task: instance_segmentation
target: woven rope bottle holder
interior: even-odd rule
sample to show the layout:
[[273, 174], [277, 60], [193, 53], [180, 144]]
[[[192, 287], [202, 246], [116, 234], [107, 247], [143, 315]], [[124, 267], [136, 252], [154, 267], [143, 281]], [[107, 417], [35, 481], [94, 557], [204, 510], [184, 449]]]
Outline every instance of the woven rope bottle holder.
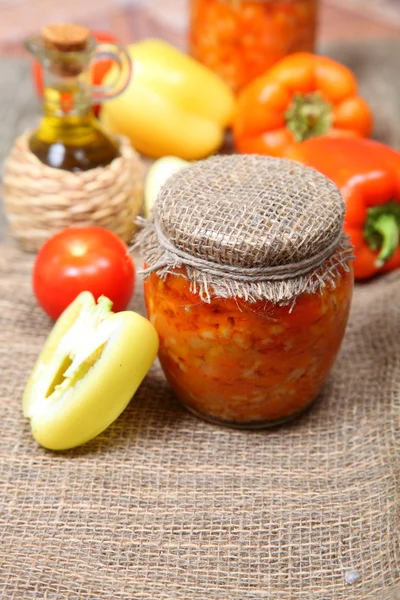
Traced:
[[348, 261], [352, 256], [352, 246], [343, 231], [344, 202], [338, 188], [323, 175], [312, 169], [289, 160], [251, 155], [215, 156], [190, 166], [170, 177], [161, 189], [150, 218], [141, 221], [142, 227], [135, 245], [140, 247], [147, 266], [142, 273], [146, 278], [153, 271], [163, 278], [177, 268], [183, 267], [183, 273], [190, 282], [191, 290], [199, 293], [203, 300], [209, 302], [212, 296], [239, 297], [251, 302], [264, 299], [283, 304], [293, 302], [298, 295], [305, 292], [315, 292], [328, 283], [334, 284], [339, 269], [348, 269]]
[[143, 166], [139, 157], [126, 138], [120, 137], [120, 156], [105, 167], [100, 167], [83, 172], [74, 173], [44, 165], [30, 150], [28, 144], [30, 132], [26, 132], [16, 140], [4, 164], [3, 195], [5, 210], [12, 232], [24, 250], [36, 252], [45, 241], [55, 233], [66, 227], [76, 225], [98, 225], [111, 230], [127, 242], [131, 242], [135, 228], [134, 222], [141, 209], [143, 198]]

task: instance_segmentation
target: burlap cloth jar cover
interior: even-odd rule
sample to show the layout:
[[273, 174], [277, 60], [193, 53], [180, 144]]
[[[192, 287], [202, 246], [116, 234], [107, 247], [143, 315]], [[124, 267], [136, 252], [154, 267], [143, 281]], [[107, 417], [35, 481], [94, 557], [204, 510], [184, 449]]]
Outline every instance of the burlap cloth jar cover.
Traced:
[[329, 282], [333, 283], [338, 269], [348, 269], [347, 262], [352, 255], [352, 246], [343, 231], [344, 202], [336, 186], [317, 171], [288, 160], [253, 155], [213, 156], [173, 175], [161, 189], [150, 218], [146, 221], [139, 219], [143, 229], [138, 234], [135, 246], [140, 249], [147, 266], [143, 273], [146, 278], [152, 271], [163, 277], [183, 266], [193, 291], [198, 292], [204, 301], [208, 302], [212, 296], [242, 298], [247, 301], [267, 300], [280, 304], [294, 303], [300, 294], [317, 292]]
[[134, 222], [141, 209], [143, 200], [143, 166], [139, 156], [126, 138], [120, 136], [120, 156], [106, 166], [75, 173], [50, 167], [42, 163], [30, 150], [28, 144], [30, 134], [29, 130], [16, 140], [4, 165], [3, 184], [3, 195], [5, 210], [12, 232], [24, 250], [35, 252], [55, 233], [67, 227], [79, 225], [83, 226], [94, 225], [101, 226], [111, 230], [126, 242], [131, 242], [135, 228]]

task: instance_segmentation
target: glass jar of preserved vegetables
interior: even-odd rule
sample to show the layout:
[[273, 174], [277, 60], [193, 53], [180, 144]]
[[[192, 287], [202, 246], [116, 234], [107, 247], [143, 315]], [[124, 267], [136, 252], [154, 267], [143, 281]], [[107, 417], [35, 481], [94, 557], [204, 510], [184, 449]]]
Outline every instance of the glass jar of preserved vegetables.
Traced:
[[160, 335], [159, 357], [166, 376], [179, 399], [194, 413], [210, 421], [242, 428], [259, 428], [285, 421], [306, 409], [318, 395], [330, 372], [343, 339], [350, 307], [353, 286], [352, 247], [343, 232], [344, 202], [335, 185], [316, 171], [285, 159], [244, 155], [214, 157], [191, 166], [172, 176], [163, 187], [156, 201], [153, 215], [145, 224], [138, 241], [146, 263], [145, 297], [148, 315]]
[[244, 85], [263, 73], [273, 64], [290, 53], [300, 51], [313, 51], [316, 37], [318, 0], [191, 0], [189, 36], [190, 51], [193, 56], [218, 73], [236, 91]]

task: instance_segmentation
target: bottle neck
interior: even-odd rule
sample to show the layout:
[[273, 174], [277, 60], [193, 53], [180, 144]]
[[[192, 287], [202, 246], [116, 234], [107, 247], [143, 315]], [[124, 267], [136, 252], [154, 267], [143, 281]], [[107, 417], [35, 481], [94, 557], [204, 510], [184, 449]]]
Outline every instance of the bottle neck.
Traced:
[[91, 89], [88, 79], [88, 74], [85, 72], [75, 76], [63, 76], [52, 73], [50, 70], [44, 73], [44, 84], [43, 113], [45, 118], [56, 118], [66, 120], [79, 118], [90, 118], [93, 114], [92, 106]]

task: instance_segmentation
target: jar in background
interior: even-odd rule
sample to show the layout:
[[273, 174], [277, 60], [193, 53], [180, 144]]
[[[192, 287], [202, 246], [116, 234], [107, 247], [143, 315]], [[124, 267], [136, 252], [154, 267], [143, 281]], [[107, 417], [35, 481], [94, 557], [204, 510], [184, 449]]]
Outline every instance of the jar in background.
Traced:
[[172, 176], [161, 190], [154, 208], [154, 215], [139, 234], [139, 242], [146, 264], [145, 298], [149, 318], [157, 330], [160, 341], [159, 358], [168, 381], [182, 403], [195, 414], [209, 421], [241, 428], [260, 428], [285, 421], [304, 411], [319, 394], [331, 371], [345, 332], [353, 289], [352, 248], [343, 232], [344, 202], [335, 185], [316, 171], [288, 160], [268, 157], [237, 155], [216, 157], [199, 162]]
[[236, 91], [269, 69], [273, 64], [292, 52], [303, 51], [314, 52], [317, 24], [318, 0], [191, 0], [190, 9], [189, 44], [191, 55], [206, 65], [217, 73]]

